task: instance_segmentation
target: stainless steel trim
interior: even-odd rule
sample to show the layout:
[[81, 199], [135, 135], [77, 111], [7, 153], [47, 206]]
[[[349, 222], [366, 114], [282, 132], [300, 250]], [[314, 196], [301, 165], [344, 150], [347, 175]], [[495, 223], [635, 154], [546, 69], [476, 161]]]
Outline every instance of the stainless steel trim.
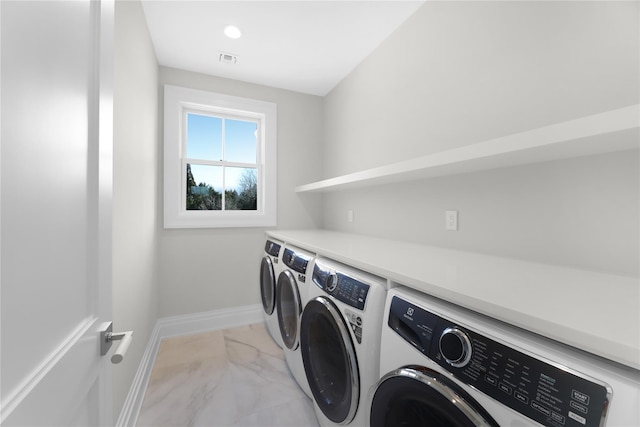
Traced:
[[[289, 346], [289, 342], [284, 335], [282, 328], [283, 320], [283, 314], [280, 309], [278, 312], [279, 328], [283, 342], [288, 349], [295, 350], [299, 347], [300, 330], [301, 312], [302, 314], [300, 294], [297, 283], [291, 271], [287, 270], [281, 272], [278, 278], [278, 285], [280, 282], [280, 277], [284, 277], [282, 286], [287, 286], [290, 288], [293, 295], [294, 312], [296, 313], [296, 326], [295, 337]], [[280, 300], [281, 291], [277, 293], [276, 301], [277, 299], [276, 306]]]
[[349, 424], [355, 416], [357, 410], [360, 394], [359, 375], [357, 362], [354, 345], [348, 328], [342, 315], [331, 301], [327, 298], [323, 296], [319, 296], [313, 299], [322, 304], [326, 310], [331, 316], [338, 329], [347, 352], [346, 354], [349, 367], [350, 379], [352, 390], [349, 411], [346, 418], [339, 425]]
[[[271, 257], [266, 254], [261, 261], [260, 280], [260, 288], [261, 298], [263, 306], [264, 312], [268, 315], [272, 315], [275, 308], [276, 281], [273, 263]], [[264, 293], [265, 285], [264, 280], [270, 280], [272, 294], [273, 296], [270, 301], [266, 301]], [[266, 263], [268, 266], [269, 278], [263, 277], [263, 265]]]
[[[472, 354], [472, 345], [468, 335], [462, 330], [456, 327], [447, 327], [442, 333], [438, 342], [439, 346], [440, 352], [447, 363], [454, 367], [464, 367], [471, 360]], [[457, 337], [461, 342], [463, 352], [460, 358], [455, 360], [451, 360], [446, 357], [442, 351], [441, 341], [443, 337], [448, 334], [451, 334]]]
[[495, 425], [486, 419], [477, 409], [462, 396], [461, 396], [447, 384], [447, 378], [438, 372], [428, 368], [413, 366], [407, 366], [388, 373], [378, 381], [371, 396], [372, 399], [380, 385], [385, 381], [391, 378], [398, 377], [406, 377], [420, 382], [431, 388], [447, 399], [452, 405], [463, 413], [472, 423], [478, 427], [492, 427]]
[[333, 292], [336, 288], [338, 284], [338, 277], [336, 273], [332, 271], [327, 278], [326, 283], [326, 290], [329, 292]]

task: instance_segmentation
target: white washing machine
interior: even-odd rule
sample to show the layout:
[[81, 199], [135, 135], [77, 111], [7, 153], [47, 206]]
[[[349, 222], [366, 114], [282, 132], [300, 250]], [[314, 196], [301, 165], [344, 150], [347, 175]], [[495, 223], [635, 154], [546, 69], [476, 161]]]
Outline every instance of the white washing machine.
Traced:
[[282, 265], [282, 270], [278, 277], [277, 284], [276, 307], [278, 319], [279, 331], [283, 345], [285, 360], [294, 378], [304, 392], [311, 398], [311, 393], [305, 375], [300, 348], [300, 329], [301, 315], [308, 298], [308, 291], [309, 283], [313, 269], [313, 261], [314, 255], [298, 248], [286, 245], [282, 253], [281, 261]]
[[319, 258], [315, 260], [312, 284], [309, 288], [309, 300], [303, 312], [301, 323], [301, 350], [306, 375], [313, 397], [317, 417], [321, 426], [347, 425], [358, 426], [364, 425], [368, 412], [369, 389], [376, 383], [379, 376], [379, 345], [381, 321], [386, 294], [386, 280], [326, 259]]
[[276, 305], [276, 290], [277, 280], [282, 268], [280, 262], [280, 254], [283, 249], [283, 243], [272, 239], [267, 239], [265, 245], [265, 253], [261, 261], [260, 272], [260, 290], [266, 326], [271, 336], [279, 347], [283, 348], [283, 342], [280, 334], [277, 316]]
[[569, 427], [640, 426], [639, 404], [640, 400], [640, 372], [602, 359], [406, 288], [398, 287], [388, 292], [381, 338], [380, 380], [372, 393], [369, 421], [372, 427], [404, 425], [475, 426], [500, 426], [504, 427], [533, 426]]

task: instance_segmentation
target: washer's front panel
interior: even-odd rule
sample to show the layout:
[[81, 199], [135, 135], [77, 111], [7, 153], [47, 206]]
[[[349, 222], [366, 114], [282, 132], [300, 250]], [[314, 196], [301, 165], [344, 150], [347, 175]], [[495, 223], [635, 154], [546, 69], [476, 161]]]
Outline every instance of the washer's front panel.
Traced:
[[546, 426], [563, 427], [603, 426], [610, 397], [609, 387], [602, 383], [581, 376], [514, 349], [454, 323], [395, 296], [391, 303], [388, 326], [425, 355], [451, 373], [459, 380], [470, 385], [512, 409]]

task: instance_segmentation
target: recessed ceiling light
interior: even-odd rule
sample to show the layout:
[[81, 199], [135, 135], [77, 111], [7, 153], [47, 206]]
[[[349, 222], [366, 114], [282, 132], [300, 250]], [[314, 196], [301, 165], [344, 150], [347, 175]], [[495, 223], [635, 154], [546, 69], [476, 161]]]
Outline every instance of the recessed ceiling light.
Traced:
[[228, 37], [234, 39], [240, 38], [242, 34], [239, 28], [235, 26], [231, 25], [227, 25], [224, 30], [224, 34]]

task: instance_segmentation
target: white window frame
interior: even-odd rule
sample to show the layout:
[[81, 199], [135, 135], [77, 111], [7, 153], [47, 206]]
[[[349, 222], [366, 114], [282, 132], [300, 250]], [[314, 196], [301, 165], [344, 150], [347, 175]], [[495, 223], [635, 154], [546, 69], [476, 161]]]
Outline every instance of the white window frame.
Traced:
[[[212, 228], [235, 227], [265, 227], [276, 226], [277, 152], [277, 106], [273, 103], [169, 85], [164, 85], [164, 228]], [[257, 159], [256, 163], [258, 190], [258, 200], [257, 209], [249, 211], [237, 210], [210, 211], [206, 210], [186, 210], [186, 113], [215, 114], [258, 122], [257, 143]]]

